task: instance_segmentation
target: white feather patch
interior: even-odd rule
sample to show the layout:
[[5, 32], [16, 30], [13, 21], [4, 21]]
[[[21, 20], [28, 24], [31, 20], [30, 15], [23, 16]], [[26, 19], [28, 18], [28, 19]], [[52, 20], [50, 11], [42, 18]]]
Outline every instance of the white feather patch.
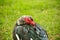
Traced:
[[21, 40], [20, 39], [18, 35], [17, 33], [16, 36], [17, 40]]
[[31, 37], [30, 40], [33, 40]]

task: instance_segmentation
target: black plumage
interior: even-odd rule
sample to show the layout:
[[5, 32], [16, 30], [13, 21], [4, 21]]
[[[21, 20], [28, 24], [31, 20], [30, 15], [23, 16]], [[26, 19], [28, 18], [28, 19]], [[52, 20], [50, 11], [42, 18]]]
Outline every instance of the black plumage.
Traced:
[[[33, 27], [33, 25], [30, 24], [25, 24], [25, 23], [24, 24], [20, 24], [19, 26], [17, 22], [15, 27], [13, 31], [13, 40], [48, 40], [48, 35], [47, 35], [47, 32], [39, 25], [36, 22], [35, 25], [34, 25], [35, 27]], [[16, 34], [18, 34], [16, 35]], [[17, 36], [18, 35], [18, 36]]]

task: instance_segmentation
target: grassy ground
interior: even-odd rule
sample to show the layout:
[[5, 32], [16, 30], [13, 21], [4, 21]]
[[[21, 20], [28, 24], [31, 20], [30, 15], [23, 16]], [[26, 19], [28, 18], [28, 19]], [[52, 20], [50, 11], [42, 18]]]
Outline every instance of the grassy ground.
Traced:
[[0, 40], [12, 40], [12, 31], [16, 22], [16, 21], [20, 16], [25, 15], [31, 15], [33, 17], [34, 21], [38, 23], [47, 31], [49, 38], [49, 40], [60, 40], [60, 0], [0, 0]]

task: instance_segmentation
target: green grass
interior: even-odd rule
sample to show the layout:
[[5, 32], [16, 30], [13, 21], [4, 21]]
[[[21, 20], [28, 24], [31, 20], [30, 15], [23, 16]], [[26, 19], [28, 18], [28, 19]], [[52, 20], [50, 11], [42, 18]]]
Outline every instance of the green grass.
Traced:
[[12, 32], [17, 19], [23, 15], [31, 15], [36, 23], [38, 23], [47, 31], [49, 38], [49, 40], [60, 40], [60, 0], [0, 0], [0, 40], [12, 40]]

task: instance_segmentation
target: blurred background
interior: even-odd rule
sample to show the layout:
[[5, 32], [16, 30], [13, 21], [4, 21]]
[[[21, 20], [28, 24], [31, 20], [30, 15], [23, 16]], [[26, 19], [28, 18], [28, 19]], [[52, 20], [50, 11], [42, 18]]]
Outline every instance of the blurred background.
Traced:
[[60, 40], [60, 0], [0, 0], [0, 40], [13, 40], [12, 37], [12, 32], [15, 24], [18, 18], [23, 15], [28, 15], [32, 16], [35, 22], [40, 24], [47, 32], [49, 37], [49, 40]]

